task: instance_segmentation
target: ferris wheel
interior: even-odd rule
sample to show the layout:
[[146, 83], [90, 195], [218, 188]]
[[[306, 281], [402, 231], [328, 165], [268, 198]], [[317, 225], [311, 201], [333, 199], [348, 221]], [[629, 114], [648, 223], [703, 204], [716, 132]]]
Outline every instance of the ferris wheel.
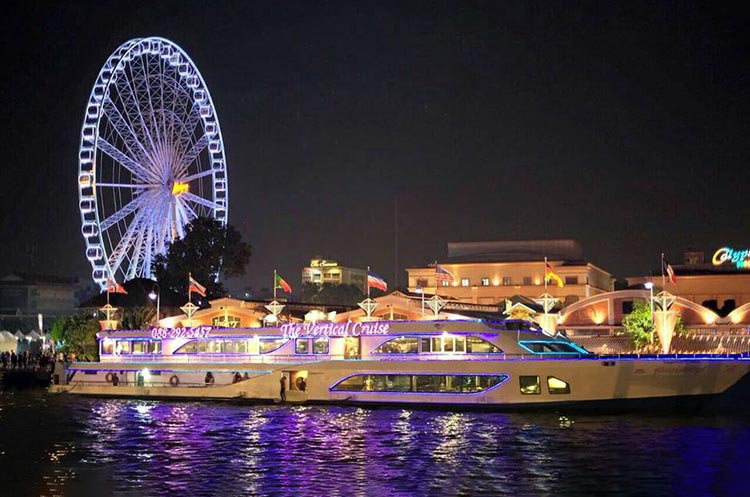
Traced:
[[151, 37], [127, 41], [111, 54], [100, 71], [89, 97], [81, 133], [78, 181], [80, 214], [87, 258], [91, 263], [93, 280], [104, 290], [109, 279], [124, 281], [138, 277], [152, 277], [151, 265], [156, 255], [165, 253], [169, 243], [184, 236], [186, 224], [199, 217], [213, 217], [226, 225], [228, 210], [228, 183], [223, 143], [219, 123], [210, 94], [195, 64], [179, 46], [163, 38]]

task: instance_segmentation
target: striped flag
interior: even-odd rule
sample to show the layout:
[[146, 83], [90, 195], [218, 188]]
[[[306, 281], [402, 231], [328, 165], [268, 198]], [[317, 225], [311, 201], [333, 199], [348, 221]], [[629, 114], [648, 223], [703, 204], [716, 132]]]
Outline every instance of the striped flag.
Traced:
[[545, 262], [545, 281], [551, 281], [549, 280], [555, 281], [558, 287], [563, 287], [564, 285], [562, 280], [560, 276], [553, 271], [552, 268], [548, 262]]
[[189, 292], [197, 293], [203, 297], [206, 297], [206, 288], [198, 282], [190, 275], [189, 278]]
[[126, 294], [128, 293], [121, 284], [117, 283], [114, 279], [111, 278], [107, 280], [107, 292], [109, 293], [113, 293]]
[[282, 289], [284, 292], [292, 294], [292, 289], [291, 285], [289, 285], [279, 274], [275, 274], [275, 288]]
[[455, 277], [449, 270], [442, 266], [438, 264], [435, 265], [436, 276], [436, 280], [440, 281], [444, 281], [455, 282]]
[[662, 258], [662, 271], [666, 273], [668, 277], [670, 283], [675, 284], [676, 282], [676, 276], [674, 271], [672, 267], [663, 256]]
[[375, 288], [380, 290], [384, 292], [387, 290], [387, 284], [385, 280], [377, 274], [372, 272], [368, 272], [367, 282], [368, 288]]

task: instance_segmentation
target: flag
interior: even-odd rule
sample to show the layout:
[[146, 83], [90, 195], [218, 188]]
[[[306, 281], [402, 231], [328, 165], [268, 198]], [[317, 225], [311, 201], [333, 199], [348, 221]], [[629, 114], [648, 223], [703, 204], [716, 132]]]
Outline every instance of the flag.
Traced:
[[665, 258], [662, 257], [662, 271], [666, 273], [668, 277], [670, 283], [675, 284], [676, 282], [676, 276], [674, 271], [671, 265], [667, 262]]
[[436, 275], [436, 279], [439, 281], [445, 281], [454, 282], [455, 278], [453, 274], [448, 270], [444, 267], [438, 264], [435, 265]]
[[198, 282], [190, 275], [189, 278], [189, 292], [193, 292], [198, 294], [202, 296], [202, 297], [206, 297], [206, 288]]
[[292, 294], [292, 287], [278, 274], [276, 274], [275, 287], [276, 288], [282, 289], [284, 292]]
[[558, 287], [563, 287], [564, 285], [562, 280], [560, 276], [553, 271], [552, 268], [548, 262], [545, 262], [545, 281], [555, 281]]
[[107, 280], [107, 292], [109, 293], [113, 293], [126, 294], [128, 293], [121, 284], [117, 283], [114, 279], [111, 278]]
[[384, 292], [387, 290], [387, 283], [383, 278], [376, 274], [372, 272], [368, 272], [367, 283], [368, 288], [375, 288], [380, 290]]

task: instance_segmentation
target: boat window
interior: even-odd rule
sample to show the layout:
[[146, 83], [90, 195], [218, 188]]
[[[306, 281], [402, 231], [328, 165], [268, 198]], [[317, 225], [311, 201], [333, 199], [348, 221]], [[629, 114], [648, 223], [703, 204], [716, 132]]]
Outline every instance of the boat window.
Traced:
[[102, 349], [101, 349], [103, 354], [113, 354], [114, 352], [114, 341], [107, 339], [108, 340], [103, 340], [101, 343]]
[[259, 338], [260, 349], [260, 353], [262, 354], [271, 352], [277, 349], [286, 343], [289, 340], [285, 338]]
[[329, 339], [326, 337], [321, 337], [313, 339], [313, 354], [329, 354]]
[[461, 336], [457, 336], [456, 338], [455, 336], [455, 351], [458, 352], [465, 352], [466, 350], [466, 341], [465, 337]]
[[117, 340], [116, 350], [118, 354], [130, 354], [131, 346], [130, 341], [124, 340]]
[[414, 337], [398, 337], [385, 342], [372, 351], [375, 354], [403, 354], [418, 353], [418, 338]]
[[530, 395], [541, 394], [541, 390], [539, 376], [519, 376], [520, 386], [520, 390], [522, 394], [526, 395]]
[[224, 340], [223, 343], [223, 347], [222, 352], [225, 353], [236, 353], [236, 342], [233, 340]]
[[467, 394], [485, 391], [499, 385], [508, 379], [508, 375], [504, 374], [492, 375], [481, 375], [459, 374], [455, 375], [405, 374], [357, 374], [343, 380], [332, 387], [331, 391], [361, 391], [415, 393], [442, 393]]
[[546, 353], [570, 353], [578, 354], [583, 353], [576, 349], [570, 344], [563, 342], [537, 341], [522, 341], [518, 344], [533, 353], [537, 353], [541, 354]]
[[309, 352], [309, 340], [306, 338], [302, 339], [296, 339], [295, 342], [295, 353], [298, 354], [308, 354]]
[[161, 354], [162, 350], [162, 344], [160, 340], [153, 340], [149, 341], [149, 353], [154, 354]]
[[145, 354], [146, 352], [147, 342], [142, 340], [136, 340], [138, 341], [133, 341], [132, 346], [132, 353], [135, 354]]
[[193, 354], [198, 353], [199, 349], [199, 341], [193, 340], [188, 342], [173, 352], [176, 354]]
[[564, 381], [552, 376], [547, 377], [548, 388], [550, 394], [570, 394], [571, 391], [568, 383]]
[[469, 353], [502, 353], [502, 350], [491, 343], [481, 338], [472, 336], [468, 336], [466, 339], [466, 351]]
[[248, 353], [248, 347], [247, 340], [240, 340], [235, 342], [236, 352], [239, 353], [244, 354]]

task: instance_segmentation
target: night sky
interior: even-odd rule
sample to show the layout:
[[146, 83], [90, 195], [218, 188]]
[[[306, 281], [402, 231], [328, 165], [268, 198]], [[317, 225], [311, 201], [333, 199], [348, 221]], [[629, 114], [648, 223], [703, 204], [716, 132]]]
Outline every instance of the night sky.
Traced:
[[394, 285], [394, 204], [398, 204], [398, 268], [417, 266], [445, 257], [447, 241], [575, 238], [582, 242], [587, 259], [620, 277], [644, 274], [659, 266], [660, 251], [677, 263], [689, 247], [711, 252], [722, 245], [750, 248], [750, 182], [749, 17], [739, 4], [709, 2], [701, 6], [679, 3], [469, 2], [191, 2], [183, 0], [164, 2], [28, 2], [6, 6], [2, 34], [2, 142], [0, 242], [0, 273], [27, 269], [27, 246], [36, 245], [34, 271], [89, 279], [77, 203], [77, 153], [85, 105], [98, 71], [112, 51], [129, 38], [163, 36], [181, 46], [197, 64], [212, 95], [224, 135], [230, 190], [229, 220], [255, 248], [243, 283], [269, 287], [274, 267], [295, 287], [311, 256], [321, 254], [357, 268], [369, 265]]

